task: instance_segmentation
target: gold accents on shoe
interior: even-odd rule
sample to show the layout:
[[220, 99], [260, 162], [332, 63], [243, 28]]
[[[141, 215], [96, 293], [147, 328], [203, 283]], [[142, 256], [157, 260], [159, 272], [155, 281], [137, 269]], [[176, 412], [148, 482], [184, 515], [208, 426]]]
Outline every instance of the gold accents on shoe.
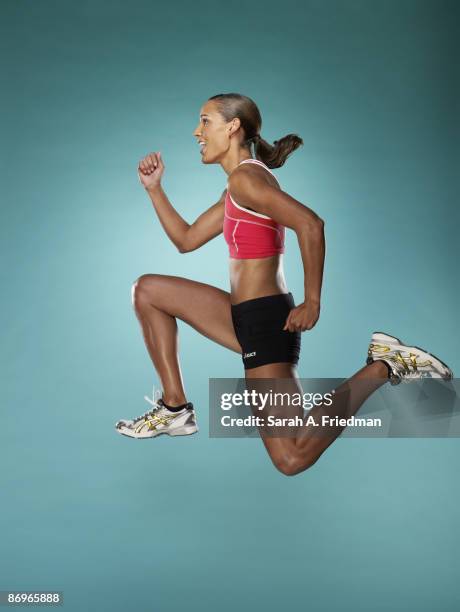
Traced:
[[375, 344], [371, 343], [369, 346], [369, 352], [375, 351], [385, 353], [385, 352], [389, 352], [391, 350], [390, 347], [386, 346], [387, 345]]
[[395, 363], [400, 363], [406, 372], [410, 372], [410, 369], [406, 362], [405, 358], [403, 358], [400, 352], [396, 351], [394, 356], [387, 357]]
[[172, 419], [173, 421], [174, 415], [161, 417], [157, 415], [153, 414], [148, 417], [146, 416], [144, 420], [139, 423], [134, 429], [134, 431], [138, 432], [142, 430], [146, 423], [150, 429], [156, 430], [158, 425], [161, 424], [168, 426]]
[[424, 378], [440, 378], [446, 380], [451, 380], [454, 376], [452, 370], [436, 356], [417, 346], [405, 346], [402, 341], [395, 337], [381, 332], [374, 332], [371, 339], [368, 350], [368, 355], [366, 363], [369, 365], [375, 361], [382, 360], [390, 367], [389, 378], [392, 385]]
[[412, 367], [414, 372], [418, 372], [418, 367], [425, 367], [429, 365], [433, 365], [431, 360], [419, 361], [421, 362], [417, 363], [417, 355], [411, 352], [409, 353], [409, 357], [403, 357], [400, 352], [401, 351], [396, 351], [395, 356], [390, 356], [387, 358], [395, 363], [400, 363], [407, 372], [411, 371], [407, 362], [409, 362]]
[[[166, 426], [167, 426], [174, 417], [173, 416], [169, 417], [160, 417], [156, 415], [155, 414], [152, 418], [148, 420], [149, 427], [152, 429], [156, 429], [158, 425], [158, 424], [162, 424]], [[151, 422], [154, 421], [157, 423], [155, 425]]]

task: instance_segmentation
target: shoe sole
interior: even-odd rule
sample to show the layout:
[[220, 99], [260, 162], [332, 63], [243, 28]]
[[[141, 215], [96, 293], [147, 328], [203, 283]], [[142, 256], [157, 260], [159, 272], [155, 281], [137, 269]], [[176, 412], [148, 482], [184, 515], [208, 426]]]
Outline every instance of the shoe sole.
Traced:
[[[440, 376], [444, 380], [452, 380], [454, 376], [453, 372], [449, 366], [435, 355], [422, 348], [415, 345], [409, 346], [406, 348], [414, 348], [430, 356], [441, 364], [447, 369], [448, 373], [446, 376]], [[403, 346], [407, 346], [398, 338], [392, 336], [383, 332], [373, 332], [372, 337], [377, 334], [384, 336], [388, 340], [395, 340]], [[371, 357], [367, 357], [367, 364], [369, 365], [375, 361]]]
[[131, 435], [120, 429], [116, 428], [116, 430], [119, 434], [123, 435], [132, 439], [150, 439], [155, 438], [161, 435], [168, 435], [172, 437], [175, 436], [181, 436], [192, 435], [200, 430], [198, 427], [192, 428], [189, 427], [185, 428], [178, 428], [177, 432], [172, 432], [160, 431], [152, 435], [148, 436], [135, 436]]

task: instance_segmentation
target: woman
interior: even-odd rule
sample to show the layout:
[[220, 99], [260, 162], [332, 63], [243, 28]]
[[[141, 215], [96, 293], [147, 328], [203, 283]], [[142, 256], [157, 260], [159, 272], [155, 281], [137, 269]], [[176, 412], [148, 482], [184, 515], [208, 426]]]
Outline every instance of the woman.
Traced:
[[[246, 96], [230, 93], [210, 97], [200, 111], [199, 123], [194, 132], [204, 164], [220, 164], [228, 177], [227, 186], [218, 201], [189, 225], [172, 206], [161, 186], [164, 164], [160, 153], [151, 153], [140, 161], [138, 172], [141, 183], [147, 191], [165, 232], [181, 253], [193, 251], [223, 232], [230, 253], [230, 292], [202, 283], [179, 277], [154, 274], [143, 274], [133, 285], [133, 303], [149, 353], [161, 382], [163, 396], [156, 401], [152, 410], [135, 419], [117, 421], [118, 432], [136, 438], [154, 437], [159, 434], [186, 435], [198, 431], [193, 406], [186, 398], [177, 353], [177, 318], [183, 320], [207, 337], [241, 355], [247, 382], [263, 379], [287, 379], [292, 382], [292, 390], [298, 390], [297, 367], [301, 342], [301, 332], [312, 329], [320, 315], [320, 302], [325, 249], [324, 222], [315, 212], [283, 191], [270, 169], [281, 167], [291, 153], [304, 142], [296, 135], [290, 134], [270, 145], [260, 135], [262, 120], [256, 104]], [[335, 391], [334, 401], [330, 411], [334, 415], [354, 415], [368, 396], [389, 380], [394, 384], [427, 376], [450, 378], [453, 374], [446, 365], [422, 349], [404, 346], [397, 338], [375, 332], [368, 350], [368, 363]], [[294, 437], [261, 437], [274, 464], [285, 475], [297, 474], [312, 465], [344, 428], [336, 428], [325, 436], [314, 435], [311, 427], [301, 427]], [[284, 227], [290, 228], [296, 233], [303, 261], [305, 294], [304, 301], [296, 307], [283, 273]], [[256, 155], [251, 157], [251, 144]]]

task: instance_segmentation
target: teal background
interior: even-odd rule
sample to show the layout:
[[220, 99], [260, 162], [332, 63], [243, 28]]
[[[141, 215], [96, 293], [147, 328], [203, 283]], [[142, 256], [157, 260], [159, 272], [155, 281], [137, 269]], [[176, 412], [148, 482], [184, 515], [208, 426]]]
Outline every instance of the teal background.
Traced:
[[[208, 377], [242, 376], [241, 359], [180, 323], [182, 367], [188, 395], [198, 411], [200, 434], [189, 438], [136, 442], [115, 434], [113, 422], [148, 410], [143, 397], [157, 384], [131, 304], [131, 284], [142, 272], [182, 275], [228, 289], [226, 248], [222, 236], [189, 255], [180, 255], [166, 237], [137, 178], [137, 161], [150, 151], [161, 151], [166, 165], [164, 188], [179, 212], [190, 222], [218, 199], [227, 179], [219, 166], [203, 166], [193, 133], [202, 103], [217, 92], [239, 91], [255, 99], [263, 116], [262, 136], [271, 141], [294, 131], [306, 142], [276, 173], [285, 190], [325, 218], [327, 247], [321, 318], [314, 329], [304, 334], [299, 374], [304, 377], [343, 377], [363, 367], [371, 332], [380, 329], [436, 353], [458, 373], [458, 135], [458, 3], [437, 0], [232, 2], [3, 1], [1, 5], [2, 120], [2, 331], [1, 522], [0, 589], [63, 589], [66, 610], [278, 610], [286, 607], [319, 611], [458, 610], [459, 440], [338, 440], [311, 470], [289, 479], [274, 470], [259, 440], [208, 439]], [[302, 266], [295, 236], [289, 233], [284, 270], [297, 303], [302, 301]]]

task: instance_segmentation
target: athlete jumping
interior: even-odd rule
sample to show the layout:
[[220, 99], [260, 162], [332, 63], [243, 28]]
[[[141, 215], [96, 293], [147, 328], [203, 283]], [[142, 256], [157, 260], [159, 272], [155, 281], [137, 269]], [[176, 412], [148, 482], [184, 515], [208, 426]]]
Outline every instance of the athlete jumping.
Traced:
[[[171, 435], [188, 435], [198, 431], [193, 404], [186, 397], [179, 361], [177, 319], [184, 321], [208, 338], [241, 355], [246, 381], [255, 383], [260, 379], [290, 379], [293, 390], [299, 390], [297, 367], [301, 345], [301, 332], [312, 329], [320, 317], [321, 292], [325, 252], [324, 221], [311, 209], [283, 191], [270, 168], [280, 168], [291, 153], [304, 143], [298, 135], [289, 134], [271, 144], [261, 137], [261, 115], [254, 101], [240, 94], [228, 93], [210, 97], [200, 110], [199, 122], [193, 134], [199, 144], [202, 164], [220, 164], [227, 176], [227, 187], [217, 202], [202, 214], [190, 226], [173, 207], [162, 188], [161, 181], [165, 166], [160, 152], [149, 153], [139, 162], [138, 177], [149, 195], [165, 233], [181, 253], [193, 251], [222, 233], [229, 247], [230, 292], [207, 284], [175, 276], [143, 273], [134, 284], [132, 293], [133, 305], [141, 327], [146, 346], [161, 383], [162, 395], [154, 401], [152, 410], [136, 418], [116, 422], [116, 428], [119, 433], [135, 438], [151, 438], [163, 433]], [[399, 339], [381, 332], [374, 332], [367, 352], [367, 364], [336, 389], [330, 414], [353, 416], [372, 393], [388, 382], [395, 384], [417, 380], [423, 377], [450, 379], [454, 376], [449, 367], [433, 355], [418, 347], [404, 345]], [[301, 427], [295, 437], [261, 436], [272, 462], [285, 475], [295, 475], [312, 466], [326, 449], [340, 434], [344, 427], [337, 427], [326, 436], [315, 435], [310, 427]], [[296, 306], [287, 286], [283, 269], [283, 258], [286, 226], [294, 231], [300, 248], [304, 271], [304, 301]]]

